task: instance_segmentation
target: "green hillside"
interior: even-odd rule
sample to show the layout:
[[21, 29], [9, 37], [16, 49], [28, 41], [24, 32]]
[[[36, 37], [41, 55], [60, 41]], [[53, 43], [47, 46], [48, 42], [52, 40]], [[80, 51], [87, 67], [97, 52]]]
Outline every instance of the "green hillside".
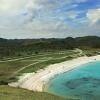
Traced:
[[54, 51], [55, 49], [55, 51], [58, 50], [65, 50], [77, 48], [85, 49], [88, 48], [100, 48], [100, 37], [94, 36], [87, 36], [83, 37], [79, 37], [75, 38], [69, 37], [61, 39], [62, 38], [57, 39], [59, 38], [43, 39], [44, 38], [40, 39], [12, 39], [6, 40], [8, 39], [2, 39], [1, 37], [0, 42], [0, 58], [2, 58], [6, 56], [8, 57], [11, 56], [21, 56], [30, 55], [34, 53], [35, 54], [42, 52]]

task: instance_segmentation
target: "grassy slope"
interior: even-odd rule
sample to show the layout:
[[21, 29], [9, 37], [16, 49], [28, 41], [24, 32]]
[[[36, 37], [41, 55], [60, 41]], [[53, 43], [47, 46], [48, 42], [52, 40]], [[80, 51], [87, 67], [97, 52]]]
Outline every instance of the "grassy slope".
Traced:
[[[74, 52], [65, 51], [64, 54], [60, 54], [59, 52], [57, 53], [53, 53], [49, 54], [49, 55], [44, 53], [43, 55], [42, 53], [42, 56], [37, 55], [32, 57], [19, 60], [7, 62], [0, 62], [0, 84], [4, 83], [2, 82], [7, 82], [12, 81], [10, 77], [13, 76], [14, 72], [15, 72], [26, 66], [30, 65], [30, 64], [38, 62], [40, 60], [49, 60], [47, 61], [41, 62], [37, 64], [35, 64], [25, 68], [24, 70], [20, 71], [17, 75], [24, 73], [31, 72], [35, 72], [40, 69], [42, 69], [47, 66], [51, 64], [60, 62], [71, 59], [72, 58], [68, 57], [65, 56], [69, 56], [70, 54], [74, 54]], [[52, 59], [48, 59], [51, 57], [52, 57]], [[62, 58], [62, 57], [67, 57], [66, 58]]]
[[46, 93], [42, 93], [34, 92], [22, 89], [14, 88], [6, 86], [2, 86], [4, 85], [0, 86], [0, 100], [73, 100], [71, 99], [66, 99], [59, 97]]
[[[39, 69], [46, 67], [47, 65], [55, 63], [64, 61], [72, 58], [68, 57], [69, 58], [61, 58], [63, 57], [71, 55], [75, 54], [74, 53], [73, 51], [69, 52], [69, 51], [66, 52], [65, 50], [64, 54], [59, 53], [59, 52], [55, 54], [53, 53], [52, 53], [49, 55], [42, 54], [42, 56], [37, 55], [37, 56], [25, 59], [15, 61], [7, 62], [0, 62], [0, 82], [1, 84], [7, 82], [11, 81], [9, 79], [9, 78], [12, 74], [21, 68], [28, 65], [32, 63], [34, 63], [39, 60], [39, 59], [43, 59], [46, 60], [51, 57], [52, 57], [52, 59], [48, 61], [36, 64], [37, 65], [30, 66], [19, 73], [17, 74], [20, 74], [26, 72], [30, 72], [37, 71]], [[65, 99], [48, 94], [49, 93], [39, 93], [26, 90], [22, 89], [15, 88], [9, 87], [5, 85], [4, 87], [4, 85], [0, 85], [0, 100], [65, 100]], [[66, 99], [66, 100], [70, 100], [68, 99]], [[35, 59], [36, 61], [34, 61]], [[60, 58], [62, 59], [59, 59]]]

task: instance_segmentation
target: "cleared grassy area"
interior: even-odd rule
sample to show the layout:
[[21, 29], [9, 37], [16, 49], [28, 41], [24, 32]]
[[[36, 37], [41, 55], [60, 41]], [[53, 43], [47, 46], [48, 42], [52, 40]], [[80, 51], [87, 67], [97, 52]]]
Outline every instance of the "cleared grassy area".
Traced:
[[[0, 82], [1, 86], [3, 84], [8, 84], [6, 83], [11, 82], [15, 80], [16, 80], [15, 77], [16, 76], [21, 75], [23, 73], [31, 72], [35, 72], [40, 69], [42, 69], [51, 64], [57, 63], [68, 60], [72, 59], [75, 56], [75, 57], [80, 53], [75, 51], [76, 50], [68, 50], [68, 51], [52, 52], [39, 54], [34, 56], [33, 54], [33, 56], [14, 59], [10, 59], [10, 62], [9, 60], [2, 62], [1, 60], [0, 65]], [[72, 55], [73, 57], [71, 57]]]
[[74, 50], [67, 50], [69, 51], [65, 51], [51, 52], [45, 52], [40, 54], [28, 56], [19, 57], [15, 58], [17, 57], [13, 58], [8, 58], [11, 60], [6, 59], [8, 60], [5, 59], [4, 61], [4, 59], [0, 61], [0, 63], [2, 62], [6, 62], [9, 61], [7, 62], [17, 61], [30, 60], [36, 60], [40, 58], [41, 60], [41, 58], [54, 57], [59, 57], [63, 56], [61, 57], [68, 55], [66, 56], [71, 55], [75, 53], [80, 53]]
[[[6, 58], [8, 57], [2, 57], [4, 58], [0, 59], [1, 61], [5, 61], [15, 59], [22, 59], [20, 60], [25, 59], [29, 58], [27, 59], [31, 58], [30, 59], [34, 57], [39, 57], [46, 56], [54, 54], [63, 53], [61, 54], [66, 53], [66, 51], [53, 51], [51, 52], [42, 52], [38, 54], [27, 55], [23, 56], [19, 56], [15, 57], [16, 56], [10, 57]], [[67, 51], [67, 53], [72, 52], [70, 49], [69, 51]]]
[[[11, 80], [9, 79], [12, 74], [23, 66], [27, 66], [27, 65], [31, 63], [29, 62], [25, 62], [17, 61], [13, 61], [15, 62], [10, 62], [0, 63], [0, 80], [2, 84], [3, 81], [8, 82]], [[34, 62], [34, 61], [33, 60], [33, 62]]]
[[[73, 58], [69, 56], [64, 58], [59, 59], [55, 58], [44, 62], [38, 63], [34, 65], [30, 66], [30, 68], [27, 68], [20, 72], [20, 73], [24, 73], [35, 72], [40, 69], [43, 69], [47, 66], [51, 64], [59, 63], [64, 61], [72, 59]], [[37, 68], [37, 66], [38, 66], [38, 67]]]
[[10, 62], [7, 58], [7, 60], [3, 60], [4, 62], [1, 61], [0, 64], [0, 100], [73, 100], [71, 99], [66, 99], [59, 97], [57, 97], [53, 95], [51, 95], [47, 93], [40, 93], [26, 90], [22, 89], [15, 88], [9, 87], [7, 86], [8, 82], [16, 81], [16, 76], [21, 75], [23, 73], [33, 72], [37, 72], [40, 69], [42, 69], [51, 64], [57, 63], [68, 60], [73, 59], [73, 58], [78, 56], [79, 52], [73, 51], [75, 50], [71, 50], [69, 51], [53, 52], [47, 53], [37, 54], [39, 55], [34, 55], [26, 57], [26, 56], [22, 58], [23, 57], [19, 58], [16, 57], [13, 59], [10, 58]]
[[1, 87], [0, 85], [0, 100], [73, 100], [71, 99], [66, 99], [59, 97], [46, 93], [42, 93], [30, 91], [22, 89], [9, 87], [7, 86], [2, 85]]
[[95, 49], [87, 48], [89, 49], [85, 49], [83, 50], [85, 55], [90, 56], [94, 56], [99, 54], [100, 56], [100, 49]]

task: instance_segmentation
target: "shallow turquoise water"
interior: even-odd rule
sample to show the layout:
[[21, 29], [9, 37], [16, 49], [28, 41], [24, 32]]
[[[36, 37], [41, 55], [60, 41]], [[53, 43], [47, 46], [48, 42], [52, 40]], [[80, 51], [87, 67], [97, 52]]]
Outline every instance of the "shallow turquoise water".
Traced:
[[51, 79], [48, 85], [47, 92], [57, 95], [62, 96], [68, 98], [77, 98], [81, 100], [100, 100], [100, 61], [96, 61], [98, 62], [94, 62], [82, 65], [78, 67], [78, 68], [68, 72], [61, 74], [58, 75]]

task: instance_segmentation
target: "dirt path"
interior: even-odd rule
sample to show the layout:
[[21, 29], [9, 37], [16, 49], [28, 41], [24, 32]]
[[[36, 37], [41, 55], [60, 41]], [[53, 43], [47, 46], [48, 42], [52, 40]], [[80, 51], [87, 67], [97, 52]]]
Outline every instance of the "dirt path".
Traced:
[[14, 72], [12, 76], [16, 75], [16, 74], [25, 69], [33, 65], [47, 61], [51, 59], [50, 57], [49, 59], [45, 60], [40, 60], [36, 62], [35, 62], [23, 67], [15, 72]]
[[[1, 63], [4, 62], [9, 62], [13, 61], [22, 60], [34, 57], [36, 57], [36, 56], [35, 54], [34, 56], [30, 56], [21, 58], [16, 59], [12, 59], [4, 61], [0, 61]], [[40, 56], [52, 55], [50, 54], [40, 54], [42, 55], [37, 55], [37, 56], [42, 57]]]
[[[7, 60], [2, 61], [4, 60], [0, 61], [1, 63], [5, 62], [9, 62], [13, 61], [22, 60], [34, 57], [37, 57], [35, 56], [40, 57], [45, 56], [52, 55], [52, 53], [47, 53], [49, 54], [45, 54], [35, 55], [25, 57], [13, 59]], [[78, 49], [75, 49], [81, 54], [82, 54], [82, 50]], [[53, 53], [56, 54], [60, 54], [60, 52], [58, 53]], [[64, 54], [64, 53], [63, 52], [63, 54]]]
[[[63, 56], [65, 57], [58, 58], [54, 58], [50, 57], [46, 59], [48, 60], [37, 60], [37, 62], [32, 63], [26, 66], [25, 66], [13, 73], [13, 75], [15, 75], [21, 71], [33, 65], [47, 61], [52, 60], [64, 59], [65, 58], [69, 56]], [[33, 61], [34, 61], [34, 60], [33, 59]]]

